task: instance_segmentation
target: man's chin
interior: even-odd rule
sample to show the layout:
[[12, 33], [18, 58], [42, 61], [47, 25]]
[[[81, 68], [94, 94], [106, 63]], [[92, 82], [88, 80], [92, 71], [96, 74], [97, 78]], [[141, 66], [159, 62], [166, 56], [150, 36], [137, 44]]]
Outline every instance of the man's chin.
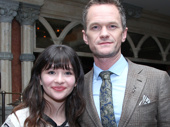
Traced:
[[109, 58], [114, 56], [114, 54], [112, 53], [105, 53], [101, 54], [94, 54], [95, 57], [102, 58]]

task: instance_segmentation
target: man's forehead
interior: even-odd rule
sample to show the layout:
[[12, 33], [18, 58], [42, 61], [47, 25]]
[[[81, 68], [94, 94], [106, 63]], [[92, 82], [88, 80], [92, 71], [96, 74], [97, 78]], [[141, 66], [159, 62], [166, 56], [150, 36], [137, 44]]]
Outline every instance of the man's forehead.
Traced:
[[89, 9], [87, 16], [86, 23], [89, 24], [105, 23], [112, 23], [121, 22], [120, 14], [119, 13], [117, 8], [113, 5], [103, 4], [105, 5], [94, 5], [90, 8]]
[[88, 18], [99, 17], [100, 19], [100, 16], [105, 16], [110, 15], [108, 16], [112, 15], [115, 16], [116, 15], [120, 15], [118, 10], [116, 6], [112, 4], [99, 4], [101, 5], [96, 4], [98, 5], [93, 5], [88, 9], [87, 16], [87, 21], [88, 19]]

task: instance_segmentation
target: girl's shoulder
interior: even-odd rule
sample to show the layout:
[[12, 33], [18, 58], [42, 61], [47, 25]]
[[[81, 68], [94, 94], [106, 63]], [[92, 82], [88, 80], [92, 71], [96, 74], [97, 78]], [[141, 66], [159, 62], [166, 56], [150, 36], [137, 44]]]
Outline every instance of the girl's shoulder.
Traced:
[[[16, 111], [16, 113], [17, 117], [21, 117], [26, 116], [28, 117], [29, 113], [29, 108], [27, 107], [28, 108], [24, 108]], [[16, 115], [14, 113], [11, 114]]]
[[16, 112], [9, 115], [1, 127], [23, 127], [25, 119], [28, 117], [29, 113], [29, 108], [23, 108], [25, 109], [21, 109], [17, 111]]

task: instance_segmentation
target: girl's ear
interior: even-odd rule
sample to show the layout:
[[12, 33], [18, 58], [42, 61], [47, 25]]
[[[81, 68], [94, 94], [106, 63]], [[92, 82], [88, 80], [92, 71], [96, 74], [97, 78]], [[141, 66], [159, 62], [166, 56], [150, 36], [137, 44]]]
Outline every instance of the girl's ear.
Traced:
[[40, 81], [40, 85], [42, 85], [41, 79]]
[[40, 85], [44, 85], [43, 84], [41, 80], [41, 77], [39, 76], [40, 81]]
[[77, 85], [77, 80], [74, 85], [75, 88]]

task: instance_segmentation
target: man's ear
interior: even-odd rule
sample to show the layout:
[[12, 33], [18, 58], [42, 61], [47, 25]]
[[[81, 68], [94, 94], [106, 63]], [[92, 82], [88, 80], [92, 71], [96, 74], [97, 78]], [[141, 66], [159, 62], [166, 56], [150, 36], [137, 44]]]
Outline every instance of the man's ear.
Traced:
[[82, 30], [83, 35], [83, 39], [86, 44], [88, 45], [88, 40], [85, 30]]
[[126, 42], [125, 41], [127, 37], [127, 34], [128, 28], [126, 27], [122, 34], [122, 42]]

